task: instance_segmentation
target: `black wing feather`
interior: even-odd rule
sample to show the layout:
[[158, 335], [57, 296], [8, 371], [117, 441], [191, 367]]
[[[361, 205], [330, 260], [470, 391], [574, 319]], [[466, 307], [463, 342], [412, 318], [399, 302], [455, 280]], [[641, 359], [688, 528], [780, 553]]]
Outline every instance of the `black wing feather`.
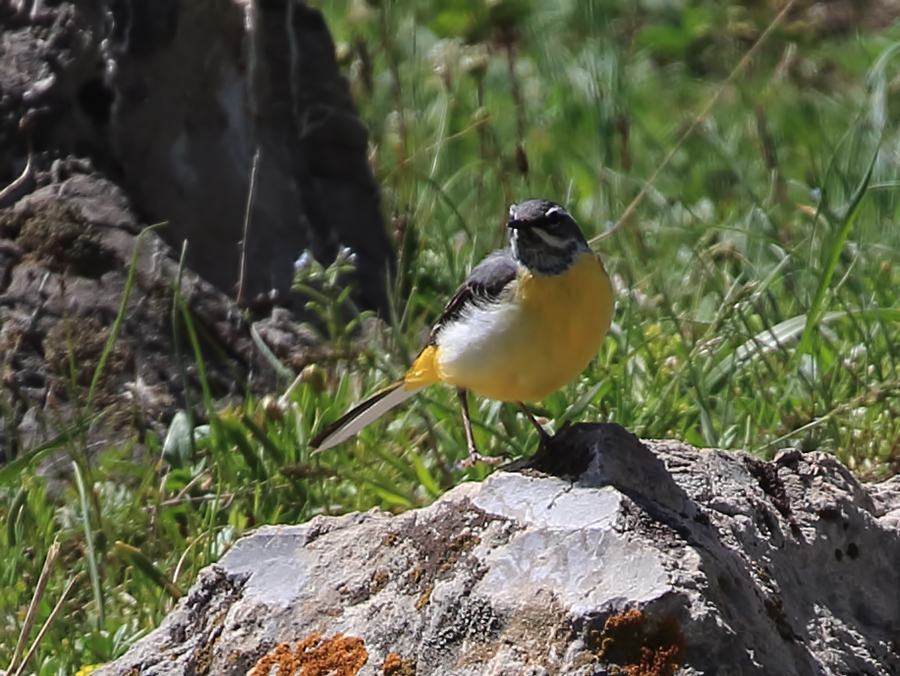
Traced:
[[443, 327], [460, 316], [465, 308], [473, 303], [491, 302], [499, 298], [511, 282], [515, 280], [518, 273], [518, 265], [510, 249], [497, 250], [489, 255], [476, 266], [464, 283], [460, 286], [447, 304], [432, 330], [428, 343], [434, 345], [438, 335]]

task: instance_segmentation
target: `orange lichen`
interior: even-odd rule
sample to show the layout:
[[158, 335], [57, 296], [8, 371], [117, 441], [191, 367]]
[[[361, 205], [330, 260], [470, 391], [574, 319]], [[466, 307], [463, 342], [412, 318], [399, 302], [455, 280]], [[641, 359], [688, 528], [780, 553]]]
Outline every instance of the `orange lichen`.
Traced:
[[673, 676], [684, 661], [686, 654], [686, 645], [677, 621], [673, 618], [668, 617], [653, 623], [640, 611], [632, 609], [611, 617], [606, 622], [602, 631], [592, 638], [599, 660], [618, 665], [627, 676]]
[[415, 676], [416, 672], [414, 660], [410, 659], [403, 660], [400, 656], [395, 653], [389, 653], [386, 657], [382, 666], [382, 671], [385, 676]]
[[382, 668], [383, 673], [387, 676], [392, 676], [399, 668], [401, 664], [401, 659], [399, 655], [395, 653], [389, 653], [385, 658]]
[[272, 651], [260, 659], [247, 676], [269, 676], [272, 669], [277, 666], [277, 671], [274, 676], [355, 676], [369, 658], [362, 639], [337, 634], [331, 638], [323, 641], [320, 634], [314, 633], [298, 643], [296, 649], [292, 651], [289, 643], [281, 643]]

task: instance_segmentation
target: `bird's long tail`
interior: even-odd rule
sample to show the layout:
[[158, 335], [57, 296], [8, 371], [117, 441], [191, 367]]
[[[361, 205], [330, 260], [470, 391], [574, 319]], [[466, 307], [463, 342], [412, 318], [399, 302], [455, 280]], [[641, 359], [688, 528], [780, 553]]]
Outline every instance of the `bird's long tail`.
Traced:
[[419, 356], [414, 364], [402, 379], [375, 393], [324, 429], [309, 442], [309, 446], [319, 452], [326, 450], [348, 439], [391, 409], [405, 401], [422, 388], [439, 381], [436, 363], [436, 349], [429, 345]]
[[380, 390], [349, 411], [336, 421], [328, 426], [309, 442], [309, 446], [320, 452], [328, 449], [348, 439], [391, 409], [400, 404], [415, 394], [421, 388], [407, 388], [405, 381], [400, 380]]

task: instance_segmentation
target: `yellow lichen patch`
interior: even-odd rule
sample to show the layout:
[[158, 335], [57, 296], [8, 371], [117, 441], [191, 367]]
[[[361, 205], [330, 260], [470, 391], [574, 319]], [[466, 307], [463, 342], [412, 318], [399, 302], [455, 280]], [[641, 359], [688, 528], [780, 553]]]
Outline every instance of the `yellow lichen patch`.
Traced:
[[383, 570], [378, 570], [373, 576], [370, 588], [371, 594], [377, 594], [385, 588], [390, 580], [389, 574]]
[[400, 656], [395, 653], [389, 653], [386, 657], [382, 666], [382, 671], [385, 676], [415, 676], [416, 672], [415, 661], [411, 659], [402, 660]]
[[[289, 643], [281, 643], [272, 651], [260, 659], [247, 676], [355, 676], [369, 658], [362, 639], [337, 634], [331, 638], [323, 641], [320, 634], [315, 633], [298, 643], [296, 649], [292, 651]], [[271, 674], [274, 667], [278, 670]]]
[[417, 600], [415, 604], [415, 609], [420, 610], [425, 607], [429, 603], [431, 595], [434, 589], [434, 584], [429, 584], [422, 592]]
[[208, 673], [212, 662], [213, 650], [219, 639], [218, 634], [210, 639], [207, 639], [204, 643], [194, 655], [192, 663], [195, 673], [204, 674]]
[[677, 621], [670, 617], [657, 621], [652, 621], [635, 608], [610, 617], [606, 622], [602, 632], [592, 637], [592, 643], [601, 661], [618, 665], [627, 676], [673, 676], [683, 663], [686, 655], [686, 645]]

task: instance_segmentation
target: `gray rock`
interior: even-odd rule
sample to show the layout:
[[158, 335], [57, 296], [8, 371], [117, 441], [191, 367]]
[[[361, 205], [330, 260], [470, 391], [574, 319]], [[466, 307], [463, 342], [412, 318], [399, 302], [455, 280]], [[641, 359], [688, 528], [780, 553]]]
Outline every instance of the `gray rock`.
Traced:
[[94, 404], [106, 411], [105, 424], [91, 430], [91, 439], [108, 444], [132, 439], [136, 422], [139, 427], [166, 424], [175, 411], [202, 403], [201, 389], [191, 351], [180, 348], [187, 378], [182, 378], [172, 321], [173, 285], [180, 275], [182, 296], [196, 326], [202, 333], [208, 384], [217, 398], [240, 397], [246, 388], [265, 391], [274, 383], [274, 374], [252, 339], [248, 323], [234, 301], [188, 270], [179, 272], [176, 255], [153, 231], [140, 234], [141, 228], [120, 188], [96, 174], [71, 176], [61, 183], [42, 187], [0, 213], [0, 239], [0, 264], [0, 364], [4, 371], [3, 404], [17, 426], [7, 428], [8, 418], [0, 422], [0, 462], [58, 435], [71, 422], [64, 414], [73, 402], [68, 352], [71, 348], [76, 361], [77, 397], [85, 395], [122, 304], [136, 247], [138, 253], [125, 313], [116, 341], [95, 394]]
[[[379, 211], [379, 193], [367, 161], [367, 131], [358, 117], [337, 66], [333, 42], [320, 12], [296, 0], [270, 0], [266, 2], [181, 2], [177, 0], [129, 0], [111, 37], [111, 55], [116, 65], [110, 79], [117, 98], [111, 112], [111, 137], [131, 198], [149, 221], [169, 221], [162, 235], [173, 247], [188, 239], [188, 266], [221, 290], [233, 294], [238, 285], [244, 217], [254, 152], [261, 151], [249, 232], [246, 239], [247, 265], [243, 298], [266, 298], [275, 290], [280, 304], [292, 305], [293, 263], [305, 249], [312, 249], [319, 261], [333, 260], [340, 244], [357, 252], [359, 301], [367, 308], [387, 311], [386, 273], [394, 258]], [[302, 310], [307, 298], [297, 298], [292, 308]]]
[[[498, 471], [483, 482], [462, 484], [430, 506], [394, 516], [376, 510], [334, 518], [320, 517], [300, 526], [264, 527], [239, 540], [220, 562], [204, 570], [192, 590], [157, 630], [133, 646], [124, 657], [96, 672], [101, 675], [245, 674], [283, 642], [293, 650], [303, 640], [320, 657], [329, 653], [366, 662], [341, 673], [462, 675], [672, 673], [681, 662], [681, 674], [891, 674], [900, 672], [900, 534], [897, 529], [900, 494], [896, 480], [877, 486], [863, 486], [833, 456], [789, 451], [770, 464], [742, 452], [701, 451], [677, 442], [641, 442], [616, 425], [575, 425], [560, 432], [547, 452], [516, 472]], [[537, 472], [549, 463], [562, 473], [577, 469], [575, 482]]]
[[[367, 137], [336, 64], [333, 44], [321, 14], [297, 0], [186, 2], [179, 0], [81, 0], [74, 2], [0, 1], [0, 362], [4, 378], [0, 404], [7, 413], [0, 422], [0, 462], [6, 462], [71, 426], [55, 407], [44, 415], [47, 402], [71, 398], [70, 369], [58, 359], [73, 341], [78, 363], [77, 386], [88, 387], [123, 298], [133, 251], [140, 240], [136, 277], [115, 351], [92, 403], [105, 410], [110, 429], [91, 429], [100, 447], [141, 438], [147, 427], [166, 423], [178, 409], [203, 407], [194, 355], [172, 322], [173, 280], [181, 278], [181, 291], [201, 335], [210, 389], [217, 400], [271, 391], [277, 374], [269, 354], [298, 369], [323, 353], [315, 334], [298, 325], [308, 300], [290, 292], [295, 259], [307, 248], [325, 265], [346, 245], [356, 251], [357, 306], [386, 311], [386, 288], [392, 253], [380, 215], [378, 189], [367, 163]], [[243, 228], [252, 157], [261, 150], [256, 196], [246, 239]], [[235, 303], [243, 238], [247, 255], [241, 304]], [[187, 271], [179, 270], [178, 258], [187, 240]], [[149, 223], [166, 224], [137, 240]], [[290, 369], [281, 366], [277, 376], [287, 380]], [[271, 312], [277, 303], [294, 309]]]
[[[160, 236], [177, 251], [188, 240], [187, 266], [220, 291], [235, 296], [240, 278], [242, 241], [246, 239], [243, 305], [271, 307], [272, 299], [301, 312], [307, 299], [292, 295], [293, 262], [307, 248], [326, 265], [344, 245], [357, 252], [357, 301], [363, 308], [387, 311], [387, 275], [395, 259], [380, 214], [378, 188], [367, 161], [367, 136], [336, 63], [334, 45], [320, 12], [297, 0], [186, 2], [179, 0], [84, 0], [52, 3], [24, 0], [18, 3], [0, 2], [0, 208], [10, 206], [34, 188], [64, 181], [71, 173], [88, 173], [86, 162], [125, 189], [125, 209], [135, 208], [144, 223], [168, 222]], [[255, 151], [261, 152], [249, 231], [244, 237], [243, 224]], [[108, 217], [123, 205], [110, 205]]]

